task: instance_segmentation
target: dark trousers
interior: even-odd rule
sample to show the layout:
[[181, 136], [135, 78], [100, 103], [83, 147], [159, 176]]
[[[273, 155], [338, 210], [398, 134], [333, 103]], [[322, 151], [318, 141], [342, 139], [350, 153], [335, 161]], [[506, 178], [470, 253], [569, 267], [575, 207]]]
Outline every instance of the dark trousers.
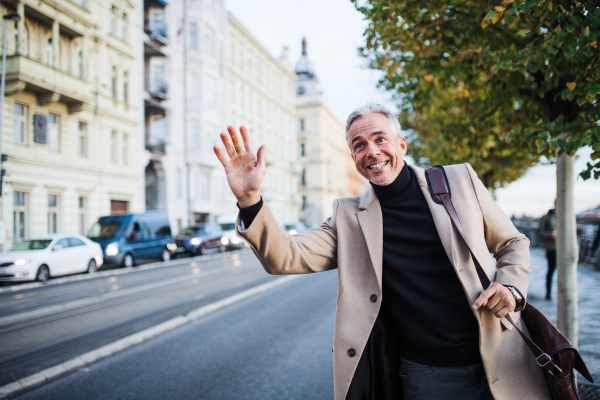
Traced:
[[556, 250], [547, 250], [546, 252], [548, 263], [548, 269], [546, 279], [546, 298], [550, 298], [552, 285], [553, 275], [556, 268]]
[[493, 400], [482, 363], [461, 367], [451, 367], [447, 368], [427, 366], [401, 358], [400, 376], [402, 379], [404, 400]]

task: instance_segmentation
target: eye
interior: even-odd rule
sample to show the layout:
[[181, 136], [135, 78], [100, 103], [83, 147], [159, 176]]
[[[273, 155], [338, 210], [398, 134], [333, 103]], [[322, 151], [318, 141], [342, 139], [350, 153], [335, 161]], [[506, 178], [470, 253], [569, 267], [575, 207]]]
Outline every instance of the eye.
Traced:
[[387, 140], [383, 137], [380, 137], [376, 139], [376, 142], [381, 143], [382, 143]]
[[355, 145], [354, 148], [355, 151], [363, 147], [364, 145], [361, 143], [359, 143]]

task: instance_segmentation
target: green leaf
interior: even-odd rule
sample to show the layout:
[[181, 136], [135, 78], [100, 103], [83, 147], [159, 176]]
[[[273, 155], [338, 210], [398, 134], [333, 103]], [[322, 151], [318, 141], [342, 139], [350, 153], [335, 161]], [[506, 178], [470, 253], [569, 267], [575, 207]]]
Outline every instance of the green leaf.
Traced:
[[597, 151], [593, 152], [590, 156], [591, 159], [594, 160], [598, 159], [600, 156], [600, 151]]
[[575, 28], [571, 25], [569, 24], [567, 24], [564, 26], [565, 28], [568, 32], [573, 32]]
[[596, 84], [591, 85], [589, 92], [590, 95], [594, 96], [600, 93], [600, 84], [596, 83]]
[[560, 138], [557, 141], [558, 146], [561, 148], [565, 148], [567, 144], [567, 143], [564, 139]]
[[564, 89], [561, 94], [562, 98], [565, 99], [572, 93], [571, 90], [567, 89]]

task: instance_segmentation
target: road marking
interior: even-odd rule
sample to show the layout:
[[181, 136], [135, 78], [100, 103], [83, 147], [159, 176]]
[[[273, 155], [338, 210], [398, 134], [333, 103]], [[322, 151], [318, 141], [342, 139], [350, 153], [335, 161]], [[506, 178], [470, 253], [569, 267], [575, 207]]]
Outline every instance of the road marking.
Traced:
[[8, 399], [25, 393], [68, 375], [76, 371], [117, 354], [177, 328], [192, 322], [241, 301], [279, 286], [299, 277], [301, 275], [294, 275], [274, 279], [270, 282], [266, 283], [204, 306], [190, 312], [185, 316], [179, 316], [114, 342], [32, 375], [0, 387], [0, 400]]

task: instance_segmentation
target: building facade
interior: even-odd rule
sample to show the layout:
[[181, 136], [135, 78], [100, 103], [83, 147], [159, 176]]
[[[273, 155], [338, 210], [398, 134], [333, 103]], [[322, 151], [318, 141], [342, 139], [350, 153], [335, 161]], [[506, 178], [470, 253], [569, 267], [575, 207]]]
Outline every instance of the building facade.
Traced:
[[272, 210], [275, 217], [280, 224], [285, 225], [297, 222], [300, 203], [298, 194], [299, 156], [296, 135], [296, 117], [294, 87], [296, 76], [291, 70], [287, 57], [287, 47], [279, 59], [275, 58], [229, 13], [229, 100], [231, 125], [237, 128], [243, 124], [249, 131], [255, 151], [263, 144], [267, 144], [266, 154], [267, 172], [259, 193]]
[[309, 226], [319, 225], [332, 214], [332, 202], [341, 197], [358, 195], [362, 192], [364, 179], [360, 177], [354, 166], [345, 137], [345, 126], [336, 119], [328, 108], [322, 95], [314, 68], [307, 55], [306, 40], [302, 41], [302, 55], [295, 68], [297, 78], [295, 85], [297, 120], [296, 125], [301, 167], [299, 187], [299, 192], [301, 197], [300, 218]]
[[122, 212], [143, 210], [142, 198], [138, 194], [137, 142], [140, 128], [137, 97], [136, 66], [138, 30], [135, 23], [137, 4], [131, 1], [87, 0], [60, 0], [52, 1], [2, 1], [3, 14], [18, 13], [22, 19], [19, 23], [1, 21], [8, 24], [5, 103], [2, 130], [2, 153], [9, 157], [2, 166], [6, 171], [2, 193], [1, 216], [6, 225], [7, 239], [5, 249], [25, 236], [57, 232], [86, 233], [89, 227], [99, 216]]

